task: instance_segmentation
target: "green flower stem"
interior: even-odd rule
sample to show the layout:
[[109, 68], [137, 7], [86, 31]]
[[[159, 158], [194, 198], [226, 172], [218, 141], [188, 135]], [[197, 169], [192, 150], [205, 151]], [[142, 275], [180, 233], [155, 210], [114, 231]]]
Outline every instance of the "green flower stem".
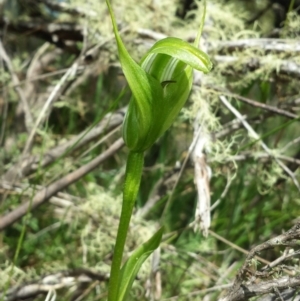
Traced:
[[134, 152], [130, 151], [128, 156], [125, 177], [125, 181], [123, 191], [123, 197], [122, 210], [118, 230], [114, 252], [109, 283], [108, 297], [108, 301], [116, 301], [118, 296], [119, 285], [120, 271], [122, 260], [125, 243], [128, 230], [133, 209], [139, 188], [141, 179], [144, 160], [144, 152]]

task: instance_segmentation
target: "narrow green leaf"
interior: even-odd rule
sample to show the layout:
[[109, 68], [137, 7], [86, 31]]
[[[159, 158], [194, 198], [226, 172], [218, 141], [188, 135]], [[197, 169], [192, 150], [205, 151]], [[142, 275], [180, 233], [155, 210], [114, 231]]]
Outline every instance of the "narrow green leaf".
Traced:
[[149, 127], [152, 121], [148, 113], [151, 109], [152, 98], [162, 99], [163, 92], [160, 84], [155, 78], [150, 75], [133, 60], [124, 45], [118, 31], [117, 26], [115, 19], [109, 0], [106, 0], [110, 15], [112, 20], [113, 28], [118, 48], [119, 56], [123, 71], [132, 92], [134, 96], [134, 100], [137, 104], [137, 108], [141, 117], [142, 121], [139, 120], [139, 125], [142, 129], [142, 127]]
[[163, 226], [146, 242], [136, 249], [133, 253], [128, 259], [124, 265], [121, 270], [120, 279], [120, 283], [117, 301], [125, 301], [128, 297], [128, 295], [136, 276], [141, 266], [144, 262], [159, 245], [161, 241], [163, 232]]

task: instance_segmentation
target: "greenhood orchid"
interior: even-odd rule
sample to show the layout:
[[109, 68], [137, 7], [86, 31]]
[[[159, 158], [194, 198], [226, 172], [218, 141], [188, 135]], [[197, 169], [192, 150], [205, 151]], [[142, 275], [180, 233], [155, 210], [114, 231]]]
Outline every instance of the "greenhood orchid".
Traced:
[[162, 227], [146, 242], [137, 249], [121, 268], [125, 242], [134, 205], [140, 184], [144, 161], [143, 152], [150, 148], [155, 142], [171, 125], [188, 98], [193, 83], [193, 68], [208, 74], [213, 66], [207, 54], [197, 48], [200, 38], [204, 22], [206, 2], [204, 1], [204, 11], [200, 29], [193, 45], [177, 38], [167, 38], [156, 42], [143, 58], [139, 64], [132, 59], [125, 47], [120, 36], [109, 0], [106, 0], [112, 22], [122, 69], [132, 92], [132, 97], [123, 124], [123, 136], [125, 143], [129, 149], [129, 153], [126, 167], [122, 209], [113, 258], [108, 293], [108, 301], [123, 301], [127, 299], [132, 284], [141, 265], [152, 252], [159, 246], [163, 231]]
[[113, 24], [114, 31], [117, 43], [120, 60], [124, 74], [127, 80], [133, 95], [123, 125], [123, 137], [126, 144], [130, 150], [137, 152], [142, 152], [152, 146], [155, 142], [171, 125], [188, 98], [192, 86], [193, 78], [193, 68], [208, 74], [212, 67], [212, 64], [207, 54], [200, 50], [196, 47], [199, 42], [201, 31], [195, 40], [194, 46], [180, 39], [170, 37], [156, 42], [148, 52], [142, 59], [139, 65], [131, 58], [120, 37], [109, 1], [107, 1]]

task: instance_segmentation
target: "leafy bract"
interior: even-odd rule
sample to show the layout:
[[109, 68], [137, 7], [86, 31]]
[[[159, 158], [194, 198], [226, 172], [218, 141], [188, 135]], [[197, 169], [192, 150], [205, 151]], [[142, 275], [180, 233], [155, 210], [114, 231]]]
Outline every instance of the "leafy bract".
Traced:
[[141, 266], [144, 262], [159, 245], [161, 241], [163, 232], [163, 228], [160, 228], [151, 238], [136, 249], [128, 259], [124, 265], [121, 270], [120, 277], [118, 296], [117, 301], [123, 301], [127, 300], [130, 290], [138, 272]]

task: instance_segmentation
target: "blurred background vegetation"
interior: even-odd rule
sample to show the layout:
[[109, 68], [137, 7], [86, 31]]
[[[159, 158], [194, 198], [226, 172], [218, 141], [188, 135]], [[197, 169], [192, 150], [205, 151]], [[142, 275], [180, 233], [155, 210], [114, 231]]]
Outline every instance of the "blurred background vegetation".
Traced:
[[[300, 1], [234, 0], [209, 0], [201, 47], [209, 54], [214, 64], [214, 70], [208, 75], [196, 75], [192, 94], [181, 114], [173, 126], [146, 154], [143, 178], [127, 246], [128, 253], [153, 234], [165, 211], [166, 236], [160, 250], [159, 270], [154, 260], [147, 262], [134, 285], [131, 300], [216, 300], [226, 293], [245, 257], [239, 248], [247, 250], [287, 230], [300, 220], [299, 198], [300, 133], [299, 120], [300, 98]], [[60, 0], [1, 0], [0, 5], [0, 144], [1, 172], [0, 195], [0, 300], [19, 300], [15, 288], [30, 283], [52, 283], [53, 289], [42, 288], [33, 296], [43, 300], [45, 296], [67, 300], [105, 300], [106, 287], [120, 208], [123, 178], [127, 151], [125, 147], [110, 149], [121, 136], [120, 128], [130, 95], [118, 61], [116, 46], [105, 1]], [[156, 40], [172, 35], [192, 42], [200, 25], [201, 6], [199, 1], [112, 0], [112, 4], [124, 42], [137, 61]], [[210, 167], [211, 229], [207, 238], [193, 230], [198, 193], [195, 184], [194, 166], [190, 149], [195, 130], [200, 126], [208, 138], [205, 145], [206, 163]], [[59, 186], [63, 178], [66, 184], [15, 219], [11, 216], [26, 202], [33, 203], [39, 190], [45, 192], [50, 185]], [[72, 182], [71, 175], [103, 154], [108, 154], [101, 162]], [[269, 261], [277, 259], [284, 249], [280, 248], [262, 255]], [[225, 103], [230, 103], [241, 115], [235, 114]], [[297, 272], [299, 265], [296, 259], [292, 264]], [[245, 119], [251, 130], [245, 127]], [[51, 281], [44, 276], [52, 275]]]

